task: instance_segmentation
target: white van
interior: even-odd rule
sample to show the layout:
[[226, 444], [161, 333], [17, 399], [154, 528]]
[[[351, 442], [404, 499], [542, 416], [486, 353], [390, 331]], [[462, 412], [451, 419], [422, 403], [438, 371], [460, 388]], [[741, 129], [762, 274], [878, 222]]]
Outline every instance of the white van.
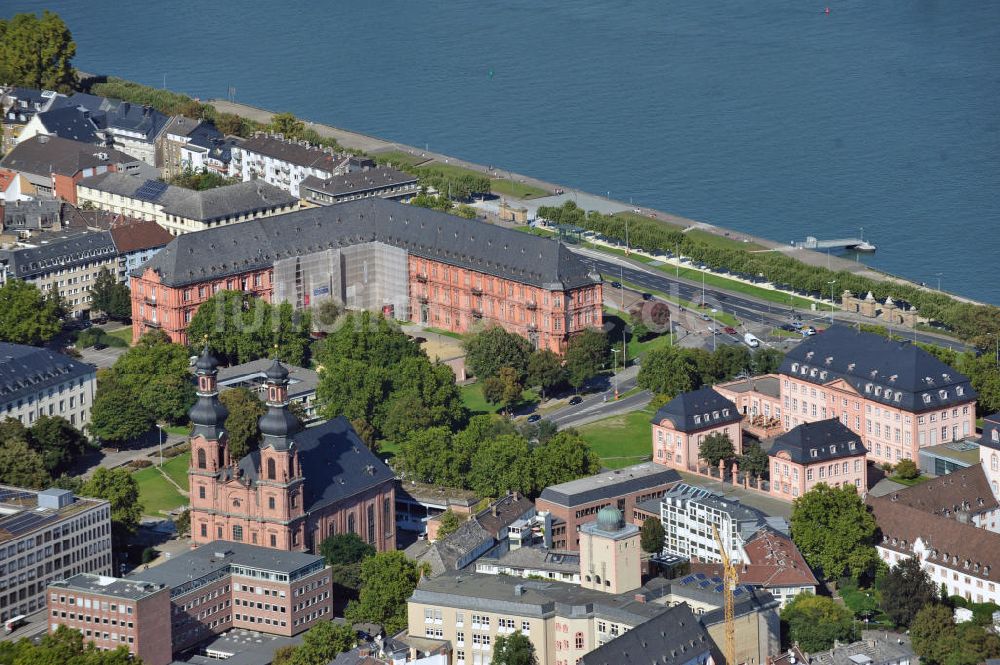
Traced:
[[755, 336], [751, 333], [746, 333], [744, 336], [744, 341], [748, 346], [752, 348], [756, 348], [760, 346], [760, 340]]

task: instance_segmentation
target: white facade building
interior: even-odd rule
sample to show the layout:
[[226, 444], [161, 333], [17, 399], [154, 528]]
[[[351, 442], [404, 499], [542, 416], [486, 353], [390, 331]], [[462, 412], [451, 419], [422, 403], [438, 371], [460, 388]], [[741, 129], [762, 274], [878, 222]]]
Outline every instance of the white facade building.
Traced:
[[682, 483], [666, 494], [661, 501], [661, 519], [665, 532], [664, 550], [669, 553], [704, 562], [718, 563], [722, 560], [712, 527], [717, 529], [724, 546], [730, 558], [739, 563], [749, 563], [744, 547], [745, 543], [765, 522], [761, 514], [735, 501], [729, 500], [704, 488], [692, 486]]
[[76, 497], [69, 490], [51, 489], [40, 492], [0, 485], [0, 621], [44, 609], [46, 605], [45, 592], [49, 583], [81, 573], [113, 574], [110, 513], [110, 504], [104, 500]]
[[360, 169], [365, 165], [365, 161], [346, 155], [338, 154], [331, 149], [314, 146], [305, 141], [287, 140], [280, 135], [270, 135], [260, 133], [232, 148], [231, 174], [244, 180], [261, 180], [285, 190], [296, 197], [300, 197], [300, 185], [305, 178], [312, 176], [324, 180]]
[[18, 420], [28, 428], [42, 415], [63, 417], [80, 430], [88, 423], [96, 389], [96, 368], [47, 349], [30, 346], [0, 342], [0, 419], [11, 417]]

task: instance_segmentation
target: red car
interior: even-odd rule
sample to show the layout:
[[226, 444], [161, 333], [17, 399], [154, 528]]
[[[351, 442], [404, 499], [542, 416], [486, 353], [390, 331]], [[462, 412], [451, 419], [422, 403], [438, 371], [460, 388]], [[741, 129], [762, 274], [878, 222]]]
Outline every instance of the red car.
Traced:
[[736, 335], [737, 333], [736, 329], [732, 327], [728, 326], [724, 328], [724, 332], [731, 335]]

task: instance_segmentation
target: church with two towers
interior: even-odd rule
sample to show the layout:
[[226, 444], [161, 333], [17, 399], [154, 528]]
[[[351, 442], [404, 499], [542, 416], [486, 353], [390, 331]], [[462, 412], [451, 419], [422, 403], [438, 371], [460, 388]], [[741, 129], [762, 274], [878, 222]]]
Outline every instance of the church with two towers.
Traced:
[[231, 455], [224, 426], [228, 411], [218, 398], [217, 363], [207, 345], [195, 365], [197, 380], [197, 401], [189, 413], [192, 426], [189, 477], [192, 541], [199, 546], [219, 539], [291, 551], [317, 551], [322, 540], [335, 534], [354, 533], [380, 551], [395, 550], [395, 480], [393, 472], [362, 442], [347, 419], [342, 416], [304, 429], [288, 408], [288, 371], [276, 359], [266, 372], [266, 412], [260, 419], [261, 444], [239, 460]]

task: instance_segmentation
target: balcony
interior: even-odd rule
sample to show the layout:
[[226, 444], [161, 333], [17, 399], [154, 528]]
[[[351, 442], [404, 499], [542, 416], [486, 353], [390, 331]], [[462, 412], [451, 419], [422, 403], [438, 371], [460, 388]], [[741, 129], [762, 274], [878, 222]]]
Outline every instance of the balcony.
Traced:
[[424, 273], [416, 273], [415, 278], [418, 282], [425, 283], [428, 281], [428, 276]]
[[420, 294], [417, 297], [418, 302], [422, 304], [427, 304], [429, 301], [428, 295]]
[[157, 300], [155, 296], [146, 295], [145, 297], [144, 295], [144, 302], [149, 305], [154, 306], [158, 305], [157, 304]]
[[162, 327], [162, 323], [161, 323], [154, 319], [149, 318], [144, 316], [142, 320], [143, 325], [149, 328], [154, 328], [158, 329]]
[[530, 332], [537, 332], [538, 328], [537, 324], [533, 323], [529, 323], [527, 326], [527, 330]]
[[527, 310], [532, 311], [538, 310], [537, 309], [537, 303], [533, 301], [528, 301], [525, 306]]

